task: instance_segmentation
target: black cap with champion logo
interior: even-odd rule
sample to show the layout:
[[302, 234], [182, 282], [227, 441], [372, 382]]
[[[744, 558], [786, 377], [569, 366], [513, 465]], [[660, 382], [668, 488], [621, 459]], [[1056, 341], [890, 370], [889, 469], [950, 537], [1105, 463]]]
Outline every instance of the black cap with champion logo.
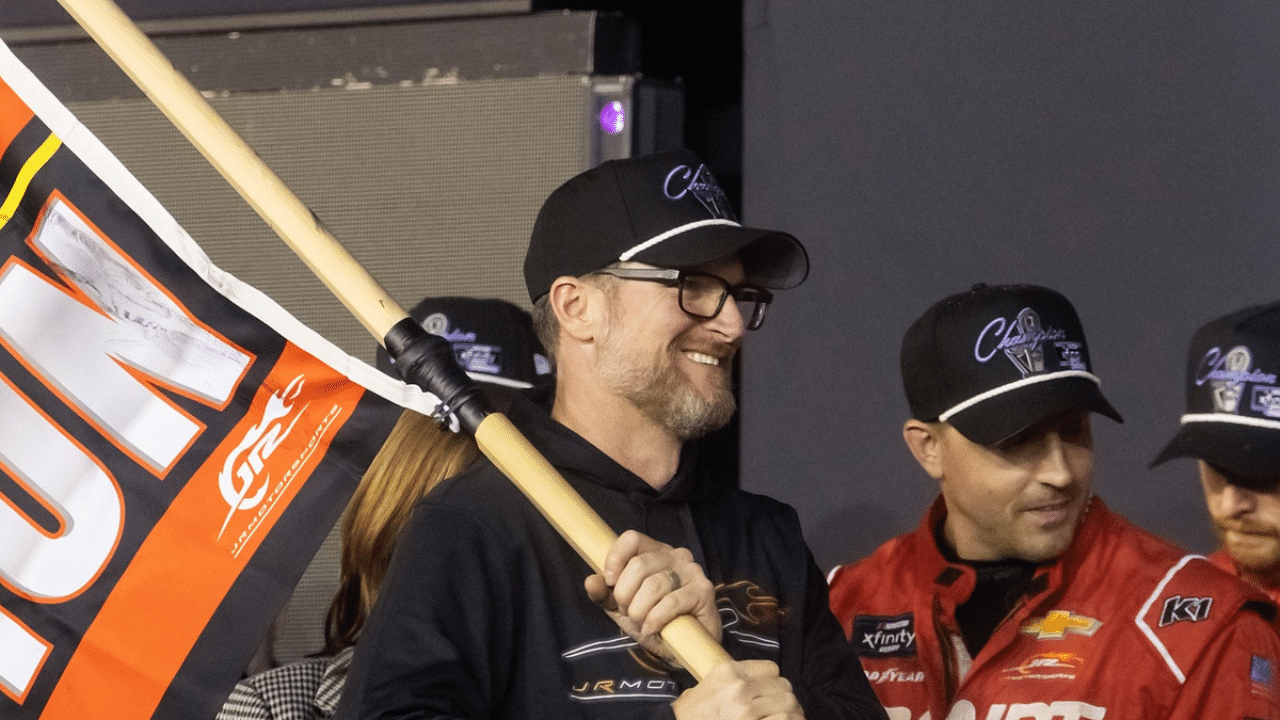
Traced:
[[996, 445], [1039, 421], [1064, 410], [1092, 410], [1122, 423], [1122, 417], [1101, 394], [1099, 378], [1094, 374], [1081, 323], [1071, 303], [1059, 292], [1033, 285], [989, 286], [979, 283], [967, 291], [940, 300], [911, 325], [903, 339], [900, 360], [903, 382], [912, 416], [920, 421], [946, 421], [972, 442], [986, 446]]
[[[513, 304], [499, 299], [454, 297], [425, 297], [409, 311], [409, 315], [429, 333], [443, 337], [450, 342], [458, 365], [473, 379], [479, 382], [518, 388], [528, 388], [550, 378], [551, 368], [545, 352], [535, 334], [530, 313]], [[380, 345], [376, 350], [376, 367], [394, 377], [399, 377], [394, 360]]]
[[705, 164], [697, 156], [685, 149], [628, 159], [608, 161], [565, 182], [548, 196], [536, 219], [524, 264], [524, 276], [531, 301], [544, 295], [558, 276], [582, 276], [620, 261], [634, 261], [666, 268], [687, 268], [734, 255], [742, 259], [747, 282], [776, 290], [798, 286], [808, 274], [808, 260], [803, 245], [789, 233], [740, 226], [728, 199]]
[[1245, 308], [1209, 322], [1197, 330], [1191, 342], [1186, 369], [1186, 412], [1182, 415], [1180, 430], [1152, 463], [1152, 467], [1175, 457], [1190, 457], [1206, 461], [1233, 476], [1233, 482], [1257, 489], [1274, 489], [1280, 482], [1280, 356], [1280, 303]]

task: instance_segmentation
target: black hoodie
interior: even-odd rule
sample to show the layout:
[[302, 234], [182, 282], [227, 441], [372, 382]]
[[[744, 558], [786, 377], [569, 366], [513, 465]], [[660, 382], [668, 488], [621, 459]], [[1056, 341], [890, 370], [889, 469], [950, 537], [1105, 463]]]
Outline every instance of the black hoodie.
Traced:
[[[586, 595], [582, 582], [592, 571], [511, 482], [486, 460], [440, 486], [420, 501], [399, 542], [378, 603], [362, 635], [339, 709], [338, 718], [453, 718], [537, 720], [673, 718], [670, 702], [695, 682], [687, 672], [672, 669], [640, 648]], [[797, 517], [790, 507], [765, 497], [698, 481], [693, 444], [687, 443], [676, 475], [661, 493], [549, 416], [546, 410], [521, 397], [506, 414], [617, 533], [632, 528], [673, 546], [689, 548], [717, 589], [725, 648], [734, 659], [773, 659], [792, 684], [809, 720], [886, 717], [827, 605], [827, 585], [803, 541]]]

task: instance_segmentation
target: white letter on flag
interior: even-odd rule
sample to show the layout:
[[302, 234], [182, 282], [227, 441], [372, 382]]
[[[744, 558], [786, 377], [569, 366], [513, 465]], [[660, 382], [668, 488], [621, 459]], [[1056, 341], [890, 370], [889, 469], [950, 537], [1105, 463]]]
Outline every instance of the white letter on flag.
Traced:
[[250, 360], [245, 354], [194, 323], [186, 312], [108, 244], [62, 200], [51, 201], [34, 235], [35, 248], [58, 273], [83, 294], [85, 302], [21, 264], [11, 262], [0, 277], [0, 335], [38, 376], [110, 439], [157, 475], [162, 476], [202, 429], [194, 419], [125, 369], [126, 365], [214, 407], [226, 403]]

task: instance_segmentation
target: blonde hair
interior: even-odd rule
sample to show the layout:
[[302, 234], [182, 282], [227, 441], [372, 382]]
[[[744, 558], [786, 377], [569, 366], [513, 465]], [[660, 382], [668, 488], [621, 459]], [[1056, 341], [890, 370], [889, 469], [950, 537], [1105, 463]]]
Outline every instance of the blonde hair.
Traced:
[[363, 476], [348, 506], [341, 529], [342, 547], [339, 586], [328, 612], [325, 625], [325, 653], [333, 655], [355, 643], [377, 597], [380, 584], [387, 570], [396, 541], [417, 500], [445, 479], [457, 474], [479, 458], [479, 451], [473, 438], [463, 433], [453, 433], [444, 429], [433, 419], [407, 409], [402, 414], [382, 447]]

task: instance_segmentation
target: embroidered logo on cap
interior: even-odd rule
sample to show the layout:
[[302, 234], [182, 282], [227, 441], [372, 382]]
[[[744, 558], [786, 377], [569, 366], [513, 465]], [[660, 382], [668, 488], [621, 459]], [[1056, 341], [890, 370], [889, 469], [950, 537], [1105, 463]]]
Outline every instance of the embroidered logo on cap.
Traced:
[[1267, 417], [1280, 418], [1280, 387], [1266, 386], [1254, 386], [1251, 398], [1251, 409]]
[[713, 217], [732, 219], [733, 215], [728, 198], [716, 181], [710, 170], [700, 164], [696, 170], [687, 165], [682, 164], [675, 167], [667, 176], [664, 183], [664, 193], [669, 199], [678, 200], [682, 198], [688, 193], [692, 193]]
[[550, 374], [552, 371], [552, 367], [549, 359], [545, 356], [539, 353], [534, 354], [535, 373], [540, 376]]
[[465, 371], [488, 374], [501, 374], [502, 366], [502, 355], [500, 347], [488, 345], [455, 343], [454, 347], [455, 356], [459, 364]]
[[1276, 407], [1277, 388], [1274, 387], [1278, 376], [1253, 368], [1253, 354], [1247, 346], [1239, 345], [1224, 353], [1217, 346], [1208, 350], [1202, 360], [1194, 382], [1198, 386], [1209, 383], [1216, 412], [1237, 413], [1246, 383], [1266, 384], [1255, 388], [1250, 400], [1252, 409], [1262, 411], [1269, 416], [1280, 417], [1280, 408]]
[[457, 362], [464, 371], [492, 375], [501, 375], [503, 365], [502, 350], [501, 346], [480, 344], [476, 343], [477, 337], [476, 332], [467, 332], [458, 328], [450, 328], [451, 323], [445, 313], [437, 312], [426, 317], [420, 325], [428, 332], [442, 337], [450, 342]]
[[1023, 308], [1012, 322], [1003, 317], [995, 318], [983, 328], [974, 347], [974, 358], [981, 363], [988, 363], [1000, 349], [1025, 379], [1030, 374], [1042, 373], [1046, 370], [1045, 344], [1050, 342], [1057, 352], [1057, 366], [1078, 370], [1086, 370], [1081, 355], [1081, 343], [1065, 340], [1066, 332], [1060, 329], [1043, 327], [1039, 315], [1030, 308]]
[[1079, 342], [1067, 341], [1060, 341], [1053, 344], [1059, 353], [1059, 366], [1067, 369], [1081, 371], [1088, 371], [1088, 367], [1083, 358], [1081, 350], [1083, 344]]

